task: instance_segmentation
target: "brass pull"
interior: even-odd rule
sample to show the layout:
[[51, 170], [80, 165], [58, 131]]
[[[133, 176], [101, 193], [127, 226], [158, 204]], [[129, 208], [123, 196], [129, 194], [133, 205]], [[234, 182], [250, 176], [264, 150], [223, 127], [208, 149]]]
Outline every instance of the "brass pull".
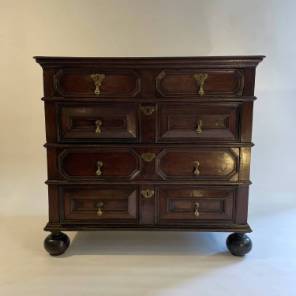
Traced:
[[141, 194], [144, 198], [149, 199], [154, 195], [154, 190], [146, 189], [144, 190], [143, 191], [142, 189]]
[[103, 167], [103, 162], [101, 161], [97, 161], [97, 169], [96, 174], [97, 176], [101, 176], [102, 174], [101, 168]]
[[207, 78], [208, 78], [208, 74], [206, 73], [198, 73], [193, 75], [194, 78], [197, 82], [199, 86], [199, 92], [198, 92], [200, 96], [204, 96], [205, 93], [204, 89], [204, 85]]
[[152, 153], [148, 152], [146, 153], [142, 153], [141, 158], [142, 156], [142, 159], [146, 162], [150, 162], [156, 157], [155, 153]]
[[140, 109], [144, 114], [144, 115], [148, 116], [153, 114], [155, 110], [155, 107], [153, 106], [141, 106]]
[[195, 161], [193, 162], [194, 168], [194, 172], [193, 170], [194, 175], [198, 176], [199, 174], [200, 176], [200, 172], [199, 168], [200, 164], [199, 161]]
[[198, 120], [197, 126], [195, 130], [197, 134], [198, 132], [198, 134], [202, 133], [202, 120]]
[[100, 120], [96, 120], [95, 122], [96, 128], [95, 133], [97, 134], [101, 134], [102, 130], [101, 131], [102, 121]]
[[194, 207], [194, 214], [197, 218], [200, 214], [199, 211], [199, 206], [200, 206], [198, 202], [195, 202]]
[[105, 75], [103, 74], [91, 74], [90, 76], [93, 81], [95, 85], [95, 90], [94, 92], [96, 95], [100, 95], [101, 91], [100, 88], [104, 79], [105, 79]]
[[102, 216], [103, 214], [103, 209], [104, 203], [102, 202], [98, 202], [96, 206], [97, 206], [97, 216]]

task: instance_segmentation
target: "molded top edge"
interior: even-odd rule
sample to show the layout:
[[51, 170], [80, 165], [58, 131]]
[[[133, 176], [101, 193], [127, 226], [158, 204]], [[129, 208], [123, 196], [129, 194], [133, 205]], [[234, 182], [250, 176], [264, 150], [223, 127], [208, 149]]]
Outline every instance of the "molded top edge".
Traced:
[[226, 67], [231, 68], [235, 67], [239, 68], [250, 67], [255, 67], [266, 57], [262, 55], [251, 55], [247, 56], [197, 56], [175, 57], [65, 57], [43, 56], [35, 56], [34, 59], [43, 67], [54, 67], [62, 65], [90, 65], [96, 64], [101, 66], [132, 67], [166, 67], [164, 66], [173, 67], [178, 66], [197, 67], [205, 67], [209, 68], [213, 67]]
[[38, 62], [47, 61], [77, 61], [79, 60], [84, 61], [93, 60], [91, 61], [97, 60], [108, 61], [117, 60], [115, 61], [124, 60], [130, 61], [134, 60], [137, 61], [141, 60], [145, 61], [162, 60], [169, 60], [173, 61], [178, 60], [258, 60], [262, 60], [266, 57], [263, 55], [240, 55], [238, 56], [235, 55], [231, 56], [181, 56], [149, 57], [79, 57], [57, 56], [36, 56], [32, 57]]

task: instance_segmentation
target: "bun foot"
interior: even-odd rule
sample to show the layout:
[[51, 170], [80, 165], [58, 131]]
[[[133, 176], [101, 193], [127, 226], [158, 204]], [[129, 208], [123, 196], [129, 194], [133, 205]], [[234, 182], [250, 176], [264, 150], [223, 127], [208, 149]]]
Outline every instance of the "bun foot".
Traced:
[[62, 254], [66, 251], [70, 244], [70, 241], [69, 237], [65, 234], [61, 232], [56, 232], [58, 233], [53, 233], [47, 236], [45, 240], [44, 241], [44, 247], [48, 253], [52, 256], [57, 256]]
[[252, 242], [250, 238], [247, 235], [243, 233], [234, 233], [230, 235], [229, 235], [226, 241], [226, 243], [227, 247], [232, 255], [237, 256], [243, 256], [250, 252], [252, 248]]

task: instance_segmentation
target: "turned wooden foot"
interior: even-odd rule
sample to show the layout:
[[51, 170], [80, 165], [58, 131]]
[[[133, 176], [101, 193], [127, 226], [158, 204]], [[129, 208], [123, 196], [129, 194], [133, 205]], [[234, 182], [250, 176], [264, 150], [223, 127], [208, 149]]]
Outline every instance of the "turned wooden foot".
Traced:
[[227, 247], [232, 255], [237, 256], [243, 256], [250, 252], [252, 248], [252, 242], [251, 240], [246, 234], [242, 233], [233, 233], [228, 236], [226, 243]]
[[49, 235], [48, 235], [44, 241], [44, 247], [48, 253], [52, 256], [57, 256], [62, 254], [66, 251], [70, 244], [70, 240], [68, 236], [65, 234], [61, 232], [55, 232], [57, 233], [52, 233]]

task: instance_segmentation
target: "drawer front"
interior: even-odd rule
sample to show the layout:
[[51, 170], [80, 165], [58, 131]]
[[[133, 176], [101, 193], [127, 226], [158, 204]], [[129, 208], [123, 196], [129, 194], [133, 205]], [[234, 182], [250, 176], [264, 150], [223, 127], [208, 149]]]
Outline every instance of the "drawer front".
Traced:
[[193, 97], [216, 96], [242, 96], [244, 85], [244, 76], [242, 71], [234, 69], [190, 69], [176, 70], [166, 69], [159, 73], [156, 79], [156, 87], [158, 94], [164, 97]]
[[163, 150], [157, 157], [156, 164], [158, 174], [165, 180], [173, 179], [210, 180], [238, 181], [239, 155], [239, 148], [194, 148], [190, 149], [174, 148], [168, 148]]
[[159, 128], [158, 142], [187, 142], [187, 143], [204, 140], [221, 141], [233, 141], [238, 139], [239, 133], [239, 103], [226, 103], [204, 104], [176, 104], [159, 104], [159, 120], [158, 124]]
[[137, 187], [131, 186], [111, 186], [113, 188], [100, 186], [74, 187], [63, 187], [60, 191], [60, 197], [63, 206], [61, 207], [63, 212], [61, 214], [63, 222], [68, 222], [103, 223], [113, 223], [117, 224], [124, 223], [137, 223], [138, 213], [137, 207], [138, 201], [138, 192]]
[[222, 187], [207, 187], [189, 186], [164, 186], [159, 188], [159, 214], [158, 223], [161, 224], [180, 223], [197, 224], [203, 221], [215, 222], [229, 220], [229, 221], [233, 220], [234, 204], [236, 192], [235, 188], [231, 187], [230, 188]]
[[131, 180], [135, 178], [140, 171], [140, 161], [138, 156], [134, 151], [127, 148], [101, 148], [103, 149], [91, 148], [86, 149], [78, 148], [72, 148], [70, 149], [66, 149], [58, 156], [58, 166], [61, 174], [67, 179], [91, 179], [99, 181], [114, 179]]
[[93, 97], [135, 97], [140, 91], [140, 78], [136, 72], [129, 70], [109, 70], [97, 68], [70, 68], [68, 69], [62, 69], [57, 72], [54, 78], [54, 87], [57, 94], [64, 96]]
[[103, 104], [59, 104], [59, 137], [60, 141], [65, 142], [81, 141], [85, 142], [89, 141], [94, 142], [110, 142], [123, 141], [136, 142], [138, 139], [138, 128], [137, 109], [136, 104], [129, 103], [123, 104], [107, 104], [101, 103]]

